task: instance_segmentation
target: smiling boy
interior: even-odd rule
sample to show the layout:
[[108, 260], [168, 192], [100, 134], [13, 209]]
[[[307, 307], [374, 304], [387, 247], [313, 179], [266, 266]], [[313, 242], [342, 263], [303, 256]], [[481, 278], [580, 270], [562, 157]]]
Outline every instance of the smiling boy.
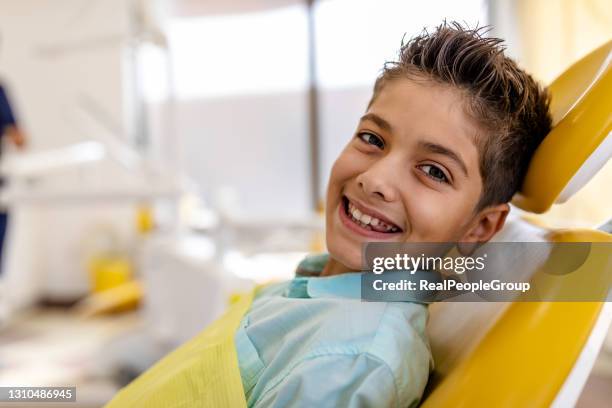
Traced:
[[329, 255], [311, 256], [301, 263], [294, 280], [267, 287], [258, 294], [234, 337], [248, 406], [298, 407], [401, 407], [418, 405], [433, 363], [425, 334], [427, 307], [411, 302], [361, 302], [360, 293], [361, 249], [364, 242], [460, 242], [470, 244], [488, 242], [503, 226], [509, 210], [508, 202], [520, 187], [533, 152], [551, 128], [547, 92], [505, 55], [498, 39], [482, 37], [482, 30], [469, 30], [455, 23], [441, 25], [432, 33], [425, 32], [402, 46], [397, 62], [387, 63], [375, 84], [373, 96], [353, 135], [333, 166], [329, 181], [326, 205], [326, 238]]

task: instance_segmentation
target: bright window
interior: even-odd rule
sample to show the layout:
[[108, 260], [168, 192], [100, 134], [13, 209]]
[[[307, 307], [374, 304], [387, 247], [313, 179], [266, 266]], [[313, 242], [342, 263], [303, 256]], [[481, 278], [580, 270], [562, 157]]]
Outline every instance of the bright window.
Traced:
[[175, 91], [178, 99], [208, 98], [232, 95], [260, 94], [297, 91], [306, 88], [308, 71], [307, 52], [307, 24], [305, 7], [300, 5], [260, 12], [230, 15], [210, 16], [171, 20], [168, 29], [173, 56]]

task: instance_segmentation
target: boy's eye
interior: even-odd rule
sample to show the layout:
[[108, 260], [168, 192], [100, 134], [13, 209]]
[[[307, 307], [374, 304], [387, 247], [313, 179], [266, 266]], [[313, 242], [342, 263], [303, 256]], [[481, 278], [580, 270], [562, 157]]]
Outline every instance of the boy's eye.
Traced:
[[363, 141], [368, 144], [370, 144], [376, 146], [382, 150], [384, 148], [384, 144], [383, 140], [379, 137], [371, 133], [366, 132], [358, 133], [358, 137]]
[[448, 178], [442, 170], [438, 167], [433, 165], [427, 164], [425, 165], [419, 166], [424, 173], [435, 181], [443, 183], [449, 183], [449, 179]]

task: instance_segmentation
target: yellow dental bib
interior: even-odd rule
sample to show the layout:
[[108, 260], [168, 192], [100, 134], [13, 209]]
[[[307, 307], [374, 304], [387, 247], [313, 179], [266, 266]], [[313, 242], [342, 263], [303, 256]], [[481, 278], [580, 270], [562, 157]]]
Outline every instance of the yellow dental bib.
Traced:
[[247, 407], [241, 379], [236, 350], [234, 344], [234, 335], [243, 316], [248, 310], [259, 287], [251, 292], [237, 297], [225, 314], [195, 337], [172, 352], [119, 392], [106, 407], [110, 408], [127, 407], [167, 408], [172, 407], [229, 407], [234, 408]]

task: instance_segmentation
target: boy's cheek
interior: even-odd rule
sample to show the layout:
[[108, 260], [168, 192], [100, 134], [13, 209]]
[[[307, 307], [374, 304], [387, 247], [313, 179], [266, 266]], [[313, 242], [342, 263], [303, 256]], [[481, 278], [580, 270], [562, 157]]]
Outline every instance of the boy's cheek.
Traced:
[[[331, 170], [329, 179], [328, 194], [336, 194], [340, 190], [342, 182], [347, 176], [346, 166], [342, 157], [339, 157], [334, 163]], [[327, 197], [328, 201], [332, 200], [336, 197]]]
[[433, 190], [415, 178], [408, 178], [403, 190], [402, 201], [406, 211], [405, 215], [408, 229], [406, 238], [412, 242], [443, 241], [453, 240], [456, 236], [455, 232], [457, 226], [463, 223], [463, 220], [469, 216], [468, 206], [464, 203], [466, 197], [456, 192], [443, 193]]
[[352, 152], [346, 148], [335, 161], [330, 174], [330, 184], [336, 183], [336, 184], [344, 182], [359, 175], [367, 165], [367, 160], [359, 155]]

